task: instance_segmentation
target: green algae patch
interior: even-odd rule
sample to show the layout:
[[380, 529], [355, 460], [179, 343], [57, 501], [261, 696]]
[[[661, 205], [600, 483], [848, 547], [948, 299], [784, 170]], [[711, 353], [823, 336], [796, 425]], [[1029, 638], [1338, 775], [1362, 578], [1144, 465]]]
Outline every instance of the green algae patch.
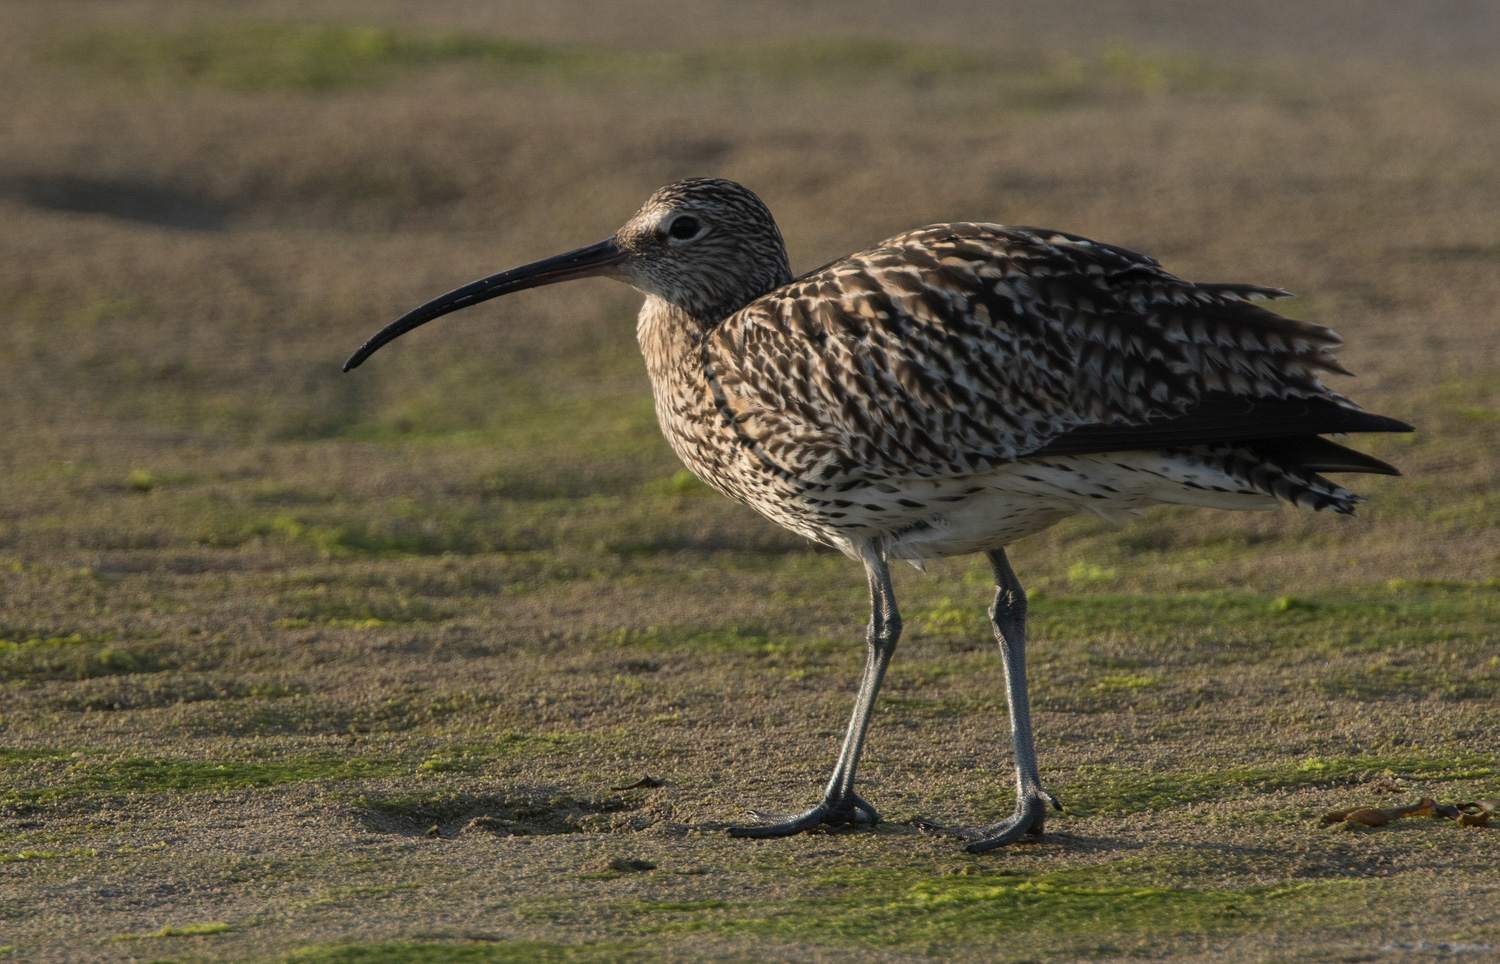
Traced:
[[1122, 674], [1101, 676], [1093, 683], [1093, 689], [1102, 694], [1125, 692], [1135, 692], [1153, 687], [1161, 682], [1161, 678], [1150, 676]]
[[95, 848], [75, 848], [67, 851], [54, 851], [24, 850], [14, 853], [0, 853], [0, 863], [6, 863], [56, 859], [68, 857], [96, 857], [98, 852]]
[[653, 652], [688, 651], [763, 658], [785, 656], [800, 658], [857, 651], [851, 639], [823, 634], [798, 636], [781, 633], [759, 623], [730, 623], [716, 627], [684, 625], [670, 626], [624, 627], [598, 634], [598, 640], [602, 645], [640, 649]]
[[22, 766], [35, 763], [71, 759], [72, 751], [59, 749], [39, 748], [0, 748], [0, 769], [16, 766]]
[[628, 944], [567, 945], [524, 941], [454, 941], [450, 942], [404, 942], [394, 943], [327, 945], [300, 949], [281, 959], [289, 964], [446, 964], [450, 962], [461, 964], [572, 964], [576, 962], [607, 962], [651, 959], [654, 955], [642, 951], [634, 953]]
[[131, 83], [154, 86], [190, 86], [235, 90], [327, 91], [384, 83], [403, 71], [458, 65], [544, 80], [598, 81], [627, 79], [650, 84], [706, 83], [847, 86], [876, 79], [911, 84], [961, 80], [998, 71], [998, 65], [955, 49], [864, 38], [824, 38], [781, 44], [743, 44], [690, 52], [639, 52], [542, 43], [490, 34], [454, 32], [418, 33], [364, 26], [315, 25], [260, 21], [158, 33], [139, 30], [103, 30], [55, 39], [40, 49], [44, 59], [65, 66], [87, 68]]
[[166, 925], [154, 932], [139, 934], [122, 934], [113, 938], [113, 942], [124, 942], [155, 938], [200, 936], [226, 933], [232, 930], [230, 925], [222, 923], [203, 923], [177, 926]]
[[272, 762], [196, 761], [161, 759], [124, 760], [108, 764], [101, 770], [83, 775], [77, 782], [91, 791], [105, 793], [136, 792], [199, 792], [270, 786], [315, 779], [335, 780], [366, 779], [392, 775], [400, 771], [399, 763], [390, 759], [322, 758]]
[[354, 780], [387, 777], [403, 771], [400, 761], [388, 758], [353, 758], [330, 756], [272, 761], [188, 760], [164, 758], [135, 758], [102, 762], [86, 759], [79, 761], [59, 780], [44, 788], [8, 791], [0, 795], [0, 803], [53, 803], [87, 796], [109, 796], [142, 793], [201, 793], [270, 787], [309, 780]]
[[164, 34], [130, 30], [96, 32], [50, 43], [42, 51], [48, 60], [72, 66], [86, 66], [135, 83], [181, 85], [243, 90], [332, 90], [384, 80], [393, 69], [468, 62], [526, 71], [553, 71], [573, 67], [582, 56], [567, 49], [496, 37], [452, 33], [415, 35], [366, 26], [314, 25], [252, 21]]
[[1318, 652], [1376, 652], [1420, 648], [1442, 643], [1465, 648], [1488, 644], [1500, 619], [1500, 595], [1482, 584], [1436, 588], [1415, 587], [1403, 582], [1385, 591], [1323, 593], [1270, 598], [1253, 594], [1222, 592], [1045, 595], [1031, 606], [1032, 634], [1040, 640], [1114, 639], [1136, 643], [1143, 651], [1210, 644], [1215, 651], [1203, 653], [1204, 658], [1223, 662], [1262, 652], [1268, 659], [1289, 648], [1306, 648]]
[[283, 604], [293, 611], [293, 615], [282, 620], [283, 624], [321, 625], [338, 628], [372, 629], [388, 626], [441, 622], [451, 615], [425, 599], [390, 591], [368, 590], [359, 591], [342, 587], [320, 585], [309, 588], [293, 589], [282, 594]]
[[79, 680], [105, 676], [159, 671], [167, 667], [157, 647], [127, 645], [103, 638], [71, 635], [33, 635], [22, 638], [0, 638], [0, 680], [45, 680], [50, 679]]
[[625, 907], [647, 932], [740, 935], [787, 941], [886, 946], [935, 952], [940, 947], [1005, 947], [999, 959], [1024, 958], [1041, 951], [1079, 955], [1138, 953], [1186, 936], [1329, 929], [1353, 920], [1359, 909], [1376, 897], [1375, 885], [1343, 880], [1297, 886], [1212, 889], [1101, 884], [1092, 869], [1032, 875], [1008, 872], [930, 876], [912, 881], [912, 874], [889, 870], [858, 872], [820, 881], [827, 895], [776, 902], [636, 903]]
[[1124, 814], [1151, 811], [1260, 792], [1326, 783], [1351, 771], [1307, 773], [1293, 768], [1227, 768], [1222, 770], [1185, 773], [1149, 773], [1133, 767], [1100, 766], [1086, 769], [1078, 778], [1053, 788], [1073, 812], [1088, 814]]
[[1485, 753], [1452, 757], [1420, 757], [1416, 756], [1309, 758], [1295, 765], [1276, 767], [1235, 767], [1204, 771], [1152, 773], [1133, 767], [1097, 766], [1081, 770], [1076, 778], [1053, 788], [1074, 812], [1122, 815], [1271, 791], [1358, 784], [1369, 777], [1396, 776], [1426, 781], [1479, 781], [1478, 791], [1486, 789], [1500, 769], [1500, 758]]
[[988, 84], [1011, 110], [1051, 110], [1106, 100], [1131, 101], [1176, 94], [1227, 93], [1274, 79], [1231, 70], [1192, 54], [1133, 50], [1118, 43], [1082, 56], [1011, 51], [1007, 56], [984, 56], [962, 48], [867, 37], [818, 37], [795, 41], [721, 44], [688, 51], [641, 51], [547, 43], [476, 32], [407, 32], [376, 27], [253, 21], [175, 31], [105, 30], [55, 38], [38, 49], [43, 59], [59, 65], [84, 68], [136, 85], [250, 90], [330, 91], [381, 84], [409, 72], [461, 66], [518, 78], [591, 84], [626, 81], [648, 85], [755, 86], [847, 89], [876, 82], [926, 90], [935, 85]]
[[487, 749], [492, 755], [530, 757], [547, 756], [566, 752], [582, 743], [593, 742], [606, 738], [606, 734], [572, 732], [534, 733], [515, 731], [508, 731], [497, 736], [493, 742], [487, 745], [479, 745], [470, 749], [470, 753], [484, 753]]
[[311, 908], [333, 906], [349, 907], [400, 895], [416, 893], [422, 891], [424, 884], [409, 882], [395, 884], [351, 886], [333, 888], [325, 891], [316, 897], [303, 902], [302, 906]]
[[628, 909], [640, 913], [679, 912], [697, 912], [747, 906], [717, 899], [704, 899], [706, 900], [679, 902], [643, 902], [633, 905]]

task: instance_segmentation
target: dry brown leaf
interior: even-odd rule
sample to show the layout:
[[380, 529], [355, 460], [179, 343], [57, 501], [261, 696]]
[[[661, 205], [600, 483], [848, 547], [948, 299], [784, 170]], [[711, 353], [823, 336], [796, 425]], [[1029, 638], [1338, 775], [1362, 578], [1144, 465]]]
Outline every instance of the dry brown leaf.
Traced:
[[1461, 826], [1484, 826], [1496, 812], [1495, 801], [1481, 801], [1452, 804], [1440, 804], [1431, 798], [1423, 797], [1413, 805], [1384, 809], [1365, 807], [1332, 809], [1326, 812], [1322, 818], [1324, 825], [1337, 824], [1352, 824], [1370, 827], [1380, 827], [1402, 818], [1418, 816], [1430, 816], [1457, 820]]
[[1388, 824], [1393, 817], [1385, 811], [1373, 808], [1357, 808], [1348, 812], [1344, 820], [1349, 823], [1355, 823], [1370, 827], [1379, 827]]
[[1482, 800], [1456, 804], [1455, 808], [1460, 811], [1458, 819], [1461, 826], [1485, 826], [1497, 810], [1497, 802], [1490, 800]]
[[1409, 816], [1431, 816], [1435, 814], [1438, 806], [1433, 799], [1424, 797], [1419, 800], [1417, 804], [1406, 807], [1392, 808], [1385, 813], [1392, 819], [1398, 819]]

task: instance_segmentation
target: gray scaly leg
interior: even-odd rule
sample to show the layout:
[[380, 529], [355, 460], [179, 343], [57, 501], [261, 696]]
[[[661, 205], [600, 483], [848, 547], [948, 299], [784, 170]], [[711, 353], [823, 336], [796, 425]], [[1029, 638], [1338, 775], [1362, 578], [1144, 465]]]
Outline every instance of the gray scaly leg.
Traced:
[[1062, 809], [1054, 798], [1041, 788], [1031, 728], [1025, 659], [1026, 596], [1002, 549], [987, 553], [997, 588], [996, 599], [989, 612], [1004, 663], [1017, 781], [1017, 803], [1015, 813], [1000, 823], [978, 830], [952, 829], [926, 823], [923, 829], [953, 835], [969, 841], [965, 849], [972, 854], [984, 853], [1029, 835], [1039, 836], [1043, 833], [1047, 806]]
[[873, 825], [880, 821], [879, 813], [853, 791], [856, 768], [880, 685], [900, 637], [901, 621], [892, 590], [888, 568], [882, 556], [871, 547], [862, 554], [870, 588], [872, 613], [867, 633], [867, 659], [856, 703], [837, 762], [821, 802], [816, 806], [800, 813], [787, 815], [749, 811], [755, 818], [772, 822], [760, 826], [730, 828], [729, 833], [737, 837], [764, 838], [791, 836], [820, 825], [860, 824]]

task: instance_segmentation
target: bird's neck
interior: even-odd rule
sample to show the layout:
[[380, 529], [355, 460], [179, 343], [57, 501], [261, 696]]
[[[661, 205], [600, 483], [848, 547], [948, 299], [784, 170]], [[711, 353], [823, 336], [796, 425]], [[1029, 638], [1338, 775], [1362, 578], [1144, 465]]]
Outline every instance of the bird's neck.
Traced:
[[718, 482], [715, 467], [716, 440], [721, 440], [722, 433], [714, 433], [719, 421], [717, 405], [701, 350], [705, 339], [715, 326], [652, 294], [647, 299], [639, 315], [637, 335], [650, 379], [658, 422], [671, 448], [694, 474], [734, 499], [742, 497]]
[[703, 337], [714, 327], [714, 321], [697, 318], [685, 310], [654, 294], [648, 294], [638, 317], [637, 337], [653, 385], [658, 386], [683, 378], [686, 370], [696, 369], [695, 363]]

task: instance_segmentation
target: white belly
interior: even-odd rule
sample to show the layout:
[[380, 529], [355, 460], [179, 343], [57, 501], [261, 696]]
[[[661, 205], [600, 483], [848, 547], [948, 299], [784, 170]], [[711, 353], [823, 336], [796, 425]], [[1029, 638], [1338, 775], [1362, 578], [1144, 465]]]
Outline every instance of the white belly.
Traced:
[[981, 474], [958, 479], [915, 479], [873, 483], [842, 495], [842, 514], [826, 540], [849, 553], [867, 539], [883, 546], [889, 557], [920, 560], [996, 549], [1047, 528], [1072, 515], [1087, 511], [1115, 523], [1156, 503], [1248, 510], [1275, 508], [1279, 500], [1251, 487], [1247, 482], [1188, 454], [1143, 451], [1019, 460]]

